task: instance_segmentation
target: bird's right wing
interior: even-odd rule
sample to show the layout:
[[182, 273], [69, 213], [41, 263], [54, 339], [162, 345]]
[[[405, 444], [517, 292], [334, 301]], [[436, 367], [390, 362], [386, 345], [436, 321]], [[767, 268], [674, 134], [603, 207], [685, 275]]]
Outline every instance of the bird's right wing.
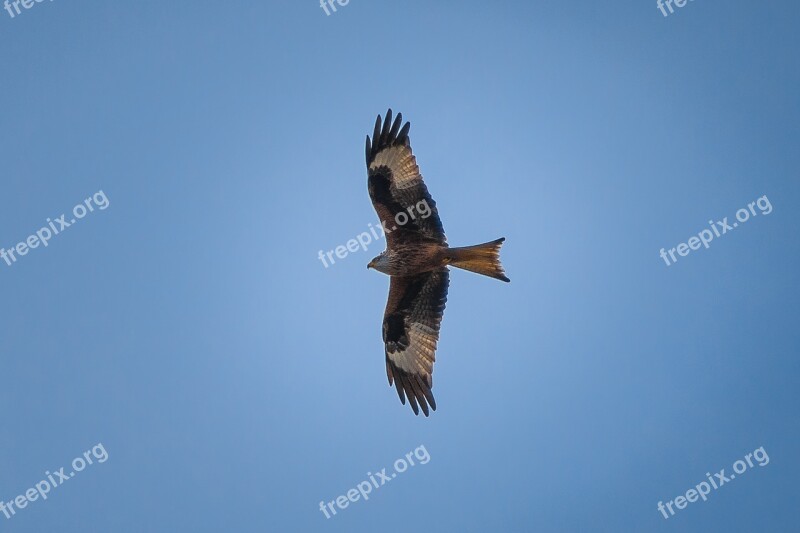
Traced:
[[391, 277], [389, 296], [383, 323], [383, 337], [385, 348], [387, 374], [390, 385], [394, 384], [403, 405], [406, 395], [415, 414], [419, 414], [418, 403], [426, 417], [429, 415], [428, 404], [435, 411], [436, 406], [432, 391], [432, 375], [436, 349], [449, 286], [449, 271], [445, 268], [408, 277]]
[[401, 130], [402, 114], [398, 114], [393, 123], [390, 108], [383, 123], [380, 114], [377, 118], [372, 140], [368, 135], [366, 141], [366, 160], [368, 172], [368, 190], [374, 207], [387, 234], [387, 243], [391, 246], [400, 233], [407, 233], [443, 244], [447, 242], [436, 205], [426, 187], [411, 149], [408, 134], [411, 125], [407, 121]]

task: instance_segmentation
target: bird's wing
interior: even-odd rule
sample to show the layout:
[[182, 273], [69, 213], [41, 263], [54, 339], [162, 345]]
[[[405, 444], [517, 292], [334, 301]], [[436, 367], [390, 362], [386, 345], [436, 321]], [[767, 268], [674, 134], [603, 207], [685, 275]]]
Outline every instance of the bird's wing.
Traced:
[[445, 268], [408, 277], [391, 277], [389, 296], [383, 322], [383, 338], [385, 345], [387, 375], [390, 385], [395, 384], [400, 400], [404, 405], [406, 395], [415, 414], [419, 414], [418, 403], [427, 417], [429, 415], [428, 404], [435, 411], [436, 406], [432, 391], [432, 375], [436, 349], [448, 291], [449, 271]]
[[401, 130], [402, 114], [398, 114], [393, 123], [391, 108], [387, 113], [384, 121], [378, 115], [372, 139], [366, 137], [366, 160], [368, 172], [368, 190], [375, 209], [387, 234], [387, 242], [390, 247], [400, 233], [415, 234], [442, 244], [446, 243], [445, 233], [435, 204], [426, 187], [411, 149], [408, 134], [410, 123], [406, 122]]

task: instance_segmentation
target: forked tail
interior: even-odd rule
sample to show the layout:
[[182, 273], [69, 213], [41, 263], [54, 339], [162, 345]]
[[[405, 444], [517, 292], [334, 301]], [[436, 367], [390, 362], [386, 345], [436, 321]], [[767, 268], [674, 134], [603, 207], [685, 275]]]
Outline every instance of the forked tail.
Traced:
[[505, 275], [503, 268], [500, 262], [499, 251], [506, 238], [501, 238], [493, 241], [477, 245], [465, 247], [452, 248], [448, 250], [449, 264], [455, 267], [474, 272], [507, 282], [511, 281]]

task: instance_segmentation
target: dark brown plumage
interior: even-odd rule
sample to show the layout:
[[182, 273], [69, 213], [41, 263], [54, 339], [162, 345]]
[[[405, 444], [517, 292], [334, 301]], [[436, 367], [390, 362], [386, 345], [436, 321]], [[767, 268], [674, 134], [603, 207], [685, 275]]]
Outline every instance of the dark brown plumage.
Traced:
[[435, 203], [428, 192], [411, 149], [409, 136], [410, 122], [402, 126], [402, 115], [398, 114], [393, 122], [391, 108], [383, 121], [378, 115], [372, 138], [366, 138], [366, 160], [368, 172], [368, 188], [371, 199], [386, 234], [387, 249], [367, 265], [391, 276], [389, 295], [383, 322], [387, 376], [390, 384], [394, 384], [403, 405], [407, 396], [415, 415], [421, 409], [427, 417], [436, 404], [432, 392], [432, 377], [435, 354], [449, 286], [448, 264], [508, 282], [499, 259], [499, 249], [505, 238], [470, 247], [450, 248]]

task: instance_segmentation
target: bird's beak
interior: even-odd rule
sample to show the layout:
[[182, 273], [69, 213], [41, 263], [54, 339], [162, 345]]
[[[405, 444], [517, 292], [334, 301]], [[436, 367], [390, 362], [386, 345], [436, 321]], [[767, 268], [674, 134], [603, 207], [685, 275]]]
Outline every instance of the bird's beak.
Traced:
[[370, 261], [367, 266], [367, 269], [374, 268], [374, 261]]

